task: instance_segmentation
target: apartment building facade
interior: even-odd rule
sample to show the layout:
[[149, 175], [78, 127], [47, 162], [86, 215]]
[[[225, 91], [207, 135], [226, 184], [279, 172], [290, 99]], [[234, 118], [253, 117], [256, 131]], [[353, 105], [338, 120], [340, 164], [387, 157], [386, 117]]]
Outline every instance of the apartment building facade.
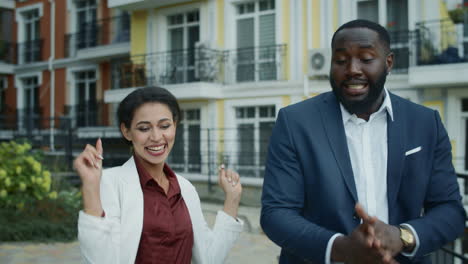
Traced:
[[[388, 28], [392, 38], [392, 49], [395, 54], [395, 64], [385, 86], [392, 92], [415, 102], [438, 110], [447, 129], [452, 143], [454, 164], [458, 173], [468, 174], [468, 0], [157, 0], [1, 0], [0, 8], [0, 140], [7, 140], [25, 136], [47, 146], [51, 153], [63, 154], [66, 148], [71, 159], [83, 146], [101, 136], [107, 148], [106, 166], [119, 164], [129, 156], [127, 147], [120, 142], [115, 115], [117, 104], [129, 93], [137, 88], [152, 85], [165, 87], [177, 96], [183, 111], [183, 118], [177, 130], [176, 142], [169, 161], [173, 168], [193, 180], [205, 181], [216, 175], [216, 166], [223, 162], [240, 173], [246, 186], [261, 186], [269, 137], [280, 108], [331, 90], [328, 80], [331, 35], [340, 25], [355, 18], [370, 19]], [[252, 197], [259, 200], [258, 190]], [[467, 184], [460, 180], [462, 190]]]
[[105, 0], [40, 0], [14, 1], [2, 1], [0, 12], [1, 25], [0, 68], [0, 82], [2, 90], [2, 110], [0, 130], [0, 138], [6, 140], [25, 135], [33, 136], [37, 141], [54, 151], [57, 144], [58, 129], [64, 126], [71, 127], [78, 132], [89, 127], [108, 126], [115, 120], [110, 118], [111, 106], [103, 103], [104, 91], [112, 89], [111, 76], [111, 61], [129, 55], [130, 18], [127, 12], [109, 9]]

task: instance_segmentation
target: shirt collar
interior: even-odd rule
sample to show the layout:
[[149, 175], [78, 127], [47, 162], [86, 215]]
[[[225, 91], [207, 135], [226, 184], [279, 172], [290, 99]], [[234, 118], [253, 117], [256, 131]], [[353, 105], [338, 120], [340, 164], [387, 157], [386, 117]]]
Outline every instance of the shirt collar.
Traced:
[[[374, 114], [381, 112], [385, 110], [386, 110], [390, 117], [391, 121], [394, 121], [393, 112], [393, 110], [389, 93], [387, 89], [385, 87], [384, 89], [385, 93], [385, 97], [383, 102], [381, 106], [377, 112], [373, 113]], [[350, 114], [344, 107], [340, 102], [340, 107], [342, 115], [343, 124], [346, 124], [349, 120], [352, 117], [356, 115], [354, 114]]]
[[[138, 155], [134, 155], [134, 158], [140, 180], [141, 187], [144, 188], [149, 181], [154, 180], [142, 164], [142, 162], [139, 157], [136, 156]], [[171, 184], [176, 183], [177, 183], [175, 187], [174, 185], [176, 193], [181, 191], [180, 190], [176, 179], [176, 175], [174, 172], [167, 164], [168, 163], [164, 163], [164, 167], [163, 170], [168, 179]]]

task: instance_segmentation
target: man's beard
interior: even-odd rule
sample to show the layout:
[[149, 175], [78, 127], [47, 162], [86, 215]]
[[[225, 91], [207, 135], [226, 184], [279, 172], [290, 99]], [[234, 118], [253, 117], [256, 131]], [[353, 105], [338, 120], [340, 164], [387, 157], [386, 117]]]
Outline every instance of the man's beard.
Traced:
[[[360, 114], [369, 113], [377, 100], [379, 100], [386, 81], [387, 72], [387, 68], [386, 66], [375, 83], [374, 83], [369, 80], [367, 81], [369, 86], [369, 92], [364, 99], [355, 101], [351, 100], [347, 100], [343, 95], [339, 85], [335, 81], [332, 75], [330, 73], [330, 84], [332, 87], [333, 92], [339, 101], [349, 113], [354, 114]], [[349, 79], [345, 81], [350, 81]]]

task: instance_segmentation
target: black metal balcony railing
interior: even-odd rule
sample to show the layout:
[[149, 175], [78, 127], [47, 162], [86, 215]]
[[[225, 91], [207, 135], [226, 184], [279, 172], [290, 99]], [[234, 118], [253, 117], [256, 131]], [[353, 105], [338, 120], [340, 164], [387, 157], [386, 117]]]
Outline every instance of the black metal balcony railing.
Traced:
[[[251, 47], [238, 49], [229, 51], [226, 52], [228, 72], [236, 72], [235, 79], [236, 82], [254, 81], [280, 80], [284, 80], [284, 65], [286, 53], [286, 45], [269, 45], [267, 46]], [[231, 75], [230, 78], [235, 77]]]
[[114, 88], [124, 88], [158, 84], [173, 84], [195, 82], [232, 83], [250, 81], [284, 80], [285, 63], [286, 55], [286, 45], [273, 45], [260, 47], [244, 48], [236, 50], [221, 51], [200, 47], [200, 48], [180, 50], [133, 56], [129, 59], [114, 62], [112, 77], [114, 81]]
[[0, 41], [0, 62], [11, 64], [15, 64], [16, 62], [16, 55], [15, 48], [16, 45], [12, 42], [1, 40]]
[[110, 113], [111, 109], [110, 105], [105, 103], [101, 101], [85, 101], [85, 102], [74, 105], [65, 106], [65, 115], [71, 118], [72, 122], [71, 125], [73, 128], [88, 127], [102, 127], [110, 125], [110, 119], [114, 117], [113, 113]]
[[38, 62], [42, 60], [42, 52], [43, 40], [41, 39], [36, 39], [38, 40], [33, 40], [20, 43], [17, 44], [18, 56], [18, 63], [21, 64], [36, 62]]
[[13, 109], [6, 105], [1, 109], [0, 114], [0, 130], [9, 130], [16, 129], [17, 127], [17, 117], [16, 113]]
[[391, 49], [394, 54], [394, 59], [392, 71], [396, 73], [407, 73], [410, 65], [410, 42], [412, 35], [408, 29], [403, 31], [389, 31], [391, 42]]
[[75, 56], [78, 50], [113, 44], [129, 42], [130, 40], [130, 23], [128, 15], [120, 15], [122, 16], [113, 17], [90, 22], [81, 26], [79, 31], [75, 33], [67, 34], [65, 38], [65, 57]]
[[414, 33], [416, 60], [417, 65], [443, 64], [452, 63], [468, 62], [468, 21], [460, 24], [455, 24], [449, 19], [444, 20], [428, 21], [417, 23], [416, 25], [416, 29]]

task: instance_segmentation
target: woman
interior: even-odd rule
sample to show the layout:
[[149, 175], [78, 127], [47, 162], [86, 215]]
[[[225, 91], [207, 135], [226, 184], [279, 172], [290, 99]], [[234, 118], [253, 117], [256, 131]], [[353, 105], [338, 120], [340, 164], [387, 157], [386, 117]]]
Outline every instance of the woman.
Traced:
[[133, 155], [126, 163], [119, 167], [102, 170], [103, 148], [100, 138], [95, 147], [87, 145], [84, 151], [74, 160], [74, 165], [82, 181], [83, 209], [79, 214], [78, 227], [81, 252], [86, 263], [210, 263], [217, 264], [222, 263], [242, 230], [243, 224], [237, 217], [237, 212], [242, 190], [238, 174], [221, 166], [218, 181], [225, 194], [224, 210], [218, 212], [213, 230], [209, 229], [203, 216], [198, 195], [194, 187], [184, 178], [175, 174], [165, 162], [174, 144], [177, 124], [180, 120], [180, 109], [174, 96], [164, 88], [150, 87], [136, 90], [128, 95], [120, 104], [118, 110], [118, 119], [123, 137], [132, 145]]

